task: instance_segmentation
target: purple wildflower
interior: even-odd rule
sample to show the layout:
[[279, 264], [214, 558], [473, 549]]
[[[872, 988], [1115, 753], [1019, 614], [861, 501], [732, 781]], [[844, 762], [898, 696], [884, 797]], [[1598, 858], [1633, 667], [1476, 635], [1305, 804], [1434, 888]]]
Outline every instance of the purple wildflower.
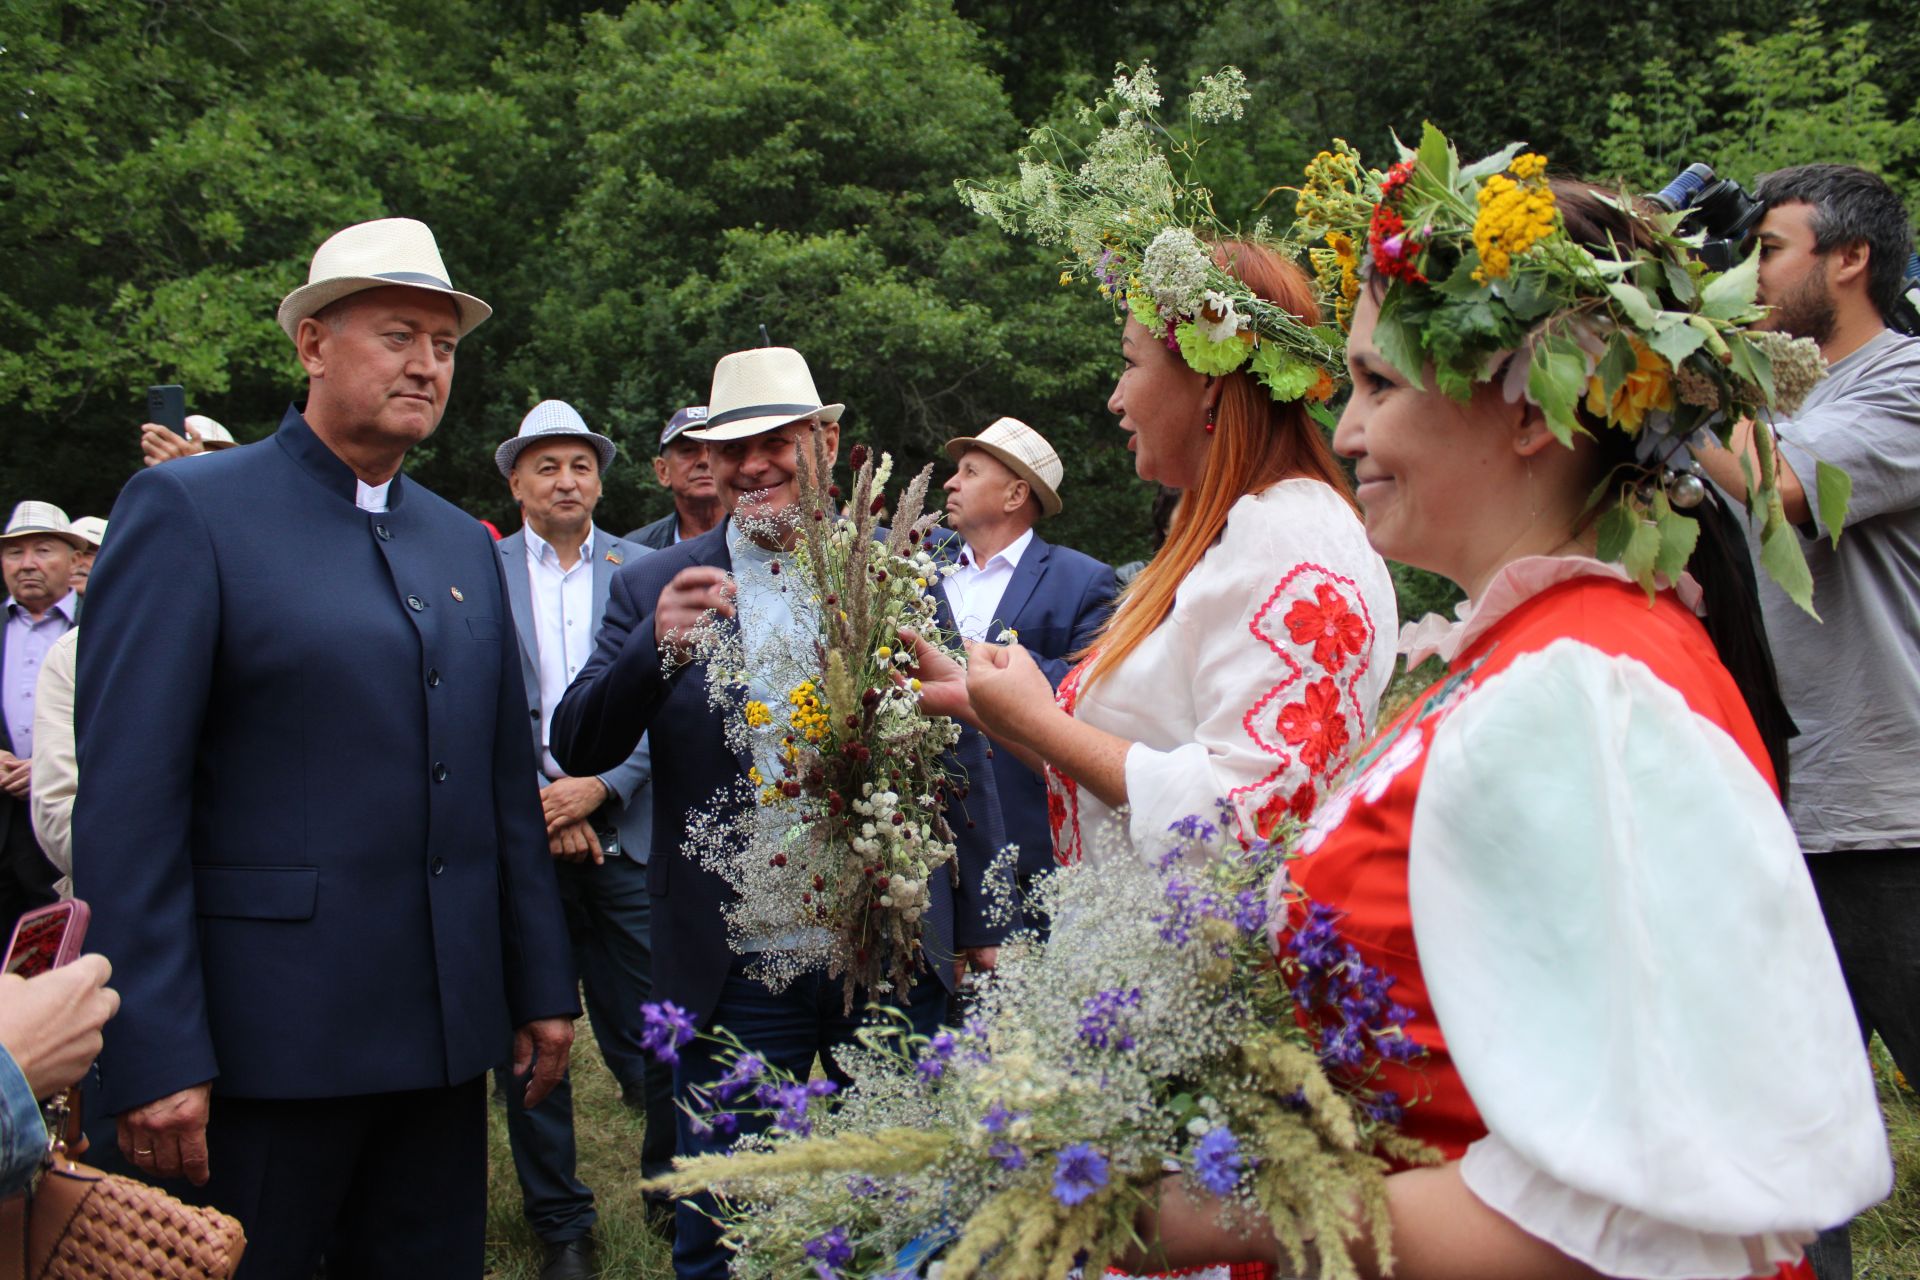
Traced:
[[648, 1002], [641, 1006], [644, 1024], [641, 1039], [641, 1047], [663, 1063], [674, 1064], [678, 1062], [678, 1050], [695, 1039], [695, 1024], [688, 1012], [671, 1002]]
[[993, 1143], [988, 1149], [989, 1156], [999, 1161], [1003, 1168], [1009, 1171], [1016, 1171], [1024, 1168], [1028, 1162], [1026, 1154], [1021, 1147], [1009, 1141], [1004, 1140]]
[[1070, 1206], [1077, 1205], [1108, 1184], [1109, 1175], [1108, 1161], [1101, 1153], [1086, 1143], [1075, 1143], [1058, 1153], [1052, 1191], [1058, 1202]]
[[1000, 1101], [996, 1100], [979, 1122], [988, 1133], [999, 1134], [1004, 1132], [1016, 1117], [1014, 1113], [1008, 1111]]
[[1329, 1068], [1347, 1067], [1351, 1068], [1360, 1066], [1365, 1057], [1365, 1046], [1358, 1028], [1349, 1025], [1323, 1027], [1319, 1055], [1320, 1063]]
[[849, 1195], [856, 1199], [866, 1199], [878, 1194], [882, 1188], [876, 1180], [868, 1176], [859, 1175], [847, 1178], [846, 1187]]
[[944, 1073], [946, 1066], [954, 1057], [960, 1043], [952, 1032], [944, 1030], [931, 1037], [915, 1068], [923, 1079], [930, 1081], [940, 1078]]
[[1403, 1121], [1405, 1112], [1400, 1095], [1396, 1091], [1386, 1090], [1377, 1094], [1371, 1102], [1365, 1104], [1364, 1109], [1368, 1116], [1377, 1122], [1392, 1125], [1398, 1125]]
[[730, 1102], [756, 1085], [766, 1073], [767, 1064], [758, 1054], [747, 1053], [742, 1055], [734, 1062], [726, 1075], [713, 1086], [713, 1092], [723, 1102]]
[[1130, 1051], [1135, 1047], [1135, 1041], [1126, 1029], [1126, 1015], [1139, 1007], [1142, 992], [1136, 987], [1125, 991], [1116, 988], [1102, 991], [1082, 1002], [1083, 1016], [1079, 1030], [1079, 1037], [1094, 1048]]
[[1200, 1139], [1194, 1150], [1194, 1172], [1201, 1185], [1214, 1195], [1222, 1197], [1230, 1194], [1239, 1181], [1244, 1161], [1237, 1138], [1227, 1127], [1215, 1127]]
[[765, 1104], [777, 1108], [775, 1126], [797, 1137], [811, 1136], [811, 1122], [807, 1114], [812, 1099], [828, 1096], [838, 1088], [833, 1082], [822, 1080], [805, 1083], [785, 1083], [774, 1086], [763, 1086], [756, 1096]]
[[806, 1256], [814, 1260], [814, 1271], [821, 1280], [838, 1280], [838, 1269], [849, 1265], [854, 1260], [854, 1252], [843, 1228], [835, 1228], [825, 1234], [808, 1242], [803, 1249]]

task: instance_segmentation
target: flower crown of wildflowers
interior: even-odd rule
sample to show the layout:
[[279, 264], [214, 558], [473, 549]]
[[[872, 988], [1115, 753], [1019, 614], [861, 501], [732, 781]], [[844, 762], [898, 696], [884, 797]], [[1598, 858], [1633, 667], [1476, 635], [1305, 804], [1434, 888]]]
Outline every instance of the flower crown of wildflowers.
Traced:
[[[1792, 414], [1825, 371], [1816, 343], [1749, 328], [1768, 313], [1757, 301], [1757, 254], [1725, 273], [1710, 272], [1689, 252], [1699, 241], [1678, 233], [1682, 214], [1649, 213], [1597, 193], [1644, 225], [1646, 242], [1593, 249], [1572, 239], [1546, 175], [1547, 159], [1517, 143], [1466, 166], [1441, 131], [1427, 123], [1418, 150], [1400, 147], [1401, 159], [1384, 172], [1368, 169], [1342, 139], [1308, 163], [1296, 203], [1296, 234], [1322, 242], [1309, 252], [1322, 288], [1334, 296], [1337, 321], [1349, 328], [1364, 270], [1386, 282], [1374, 337], [1376, 348], [1416, 387], [1423, 387], [1428, 365], [1441, 392], [1464, 402], [1477, 384], [1499, 378], [1510, 402], [1525, 396], [1563, 445], [1590, 431], [1580, 415], [1635, 438], [1637, 466], [1609, 474], [1592, 496], [1590, 507], [1607, 506], [1598, 525], [1600, 559], [1617, 562], [1647, 590], [1679, 578], [1698, 539], [1698, 522], [1684, 513], [1707, 497], [1690, 450], [1715, 440], [1727, 445], [1741, 418], [1753, 420], [1758, 476], [1749, 476], [1749, 507], [1761, 535], [1763, 567], [1809, 613], [1812, 581], [1780, 498], [1771, 418]], [[1822, 462], [1816, 479], [1821, 520], [1838, 535], [1850, 486], [1843, 472]]]
[[[1317, 417], [1332, 421], [1323, 406], [1344, 374], [1343, 335], [1332, 325], [1309, 325], [1216, 264], [1211, 242], [1227, 238], [1259, 243], [1293, 260], [1299, 247], [1274, 236], [1264, 217], [1248, 233], [1226, 226], [1216, 217], [1210, 191], [1190, 180], [1203, 141], [1197, 126], [1242, 118], [1249, 95], [1244, 75], [1234, 66], [1202, 79], [1190, 99], [1184, 138], [1170, 132], [1155, 115], [1162, 98], [1151, 65], [1130, 72], [1120, 65], [1108, 94], [1078, 114], [1081, 124], [1102, 128], [1084, 149], [1048, 126], [1035, 129], [1019, 154], [1019, 177], [989, 182], [962, 180], [956, 184], [966, 204], [1011, 232], [1023, 230], [1040, 244], [1066, 250], [1060, 284], [1085, 279], [1206, 376], [1220, 376], [1245, 368], [1277, 402], [1306, 400]], [[1169, 152], [1182, 161], [1177, 175]]]

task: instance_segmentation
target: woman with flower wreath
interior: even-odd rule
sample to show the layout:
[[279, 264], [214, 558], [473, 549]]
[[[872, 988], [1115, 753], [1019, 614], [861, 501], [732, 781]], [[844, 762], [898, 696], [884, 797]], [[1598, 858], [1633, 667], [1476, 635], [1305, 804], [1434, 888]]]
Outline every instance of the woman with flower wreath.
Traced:
[[[1368, 545], [1345, 478], [1307, 407], [1306, 395], [1324, 376], [1312, 370], [1291, 398], [1280, 399], [1254, 369], [1209, 363], [1211, 348], [1227, 345], [1242, 360], [1251, 349], [1230, 325], [1221, 339], [1201, 328], [1239, 307], [1222, 299], [1190, 316], [1134, 298], [1120, 340], [1123, 369], [1110, 401], [1142, 479], [1183, 491], [1166, 543], [1129, 587], [1106, 627], [1055, 691], [1021, 646], [971, 646], [968, 673], [925, 655], [926, 706], [975, 721], [1000, 744], [1044, 765], [1056, 859], [1065, 864], [1126, 844], [1152, 848], [1177, 820], [1230, 806], [1244, 836], [1265, 835], [1289, 814], [1304, 818], [1366, 732], [1394, 667], [1395, 599], [1386, 565]], [[1319, 313], [1309, 276], [1272, 250], [1248, 240], [1192, 241], [1195, 279], [1209, 266], [1298, 323], [1314, 324]], [[1124, 806], [1128, 841], [1096, 840]]]
[[[1364, 174], [1343, 147], [1345, 182], [1308, 181], [1302, 221], [1370, 247], [1346, 353], [1354, 385], [1334, 446], [1353, 462], [1369, 537], [1382, 554], [1447, 575], [1468, 595], [1459, 621], [1418, 629], [1448, 672], [1357, 758], [1352, 775], [1321, 805], [1272, 896], [1280, 971], [1295, 983], [1351, 962], [1383, 969], [1424, 1057], [1408, 1063], [1344, 1045], [1345, 1067], [1408, 1100], [1402, 1130], [1437, 1150], [1441, 1162], [1387, 1177], [1393, 1258], [1355, 1255], [1363, 1273], [1408, 1279], [1810, 1277], [1801, 1245], [1887, 1194], [1891, 1171], [1873, 1084], [1806, 869], [1780, 804], [1789, 724], [1775, 686], [1738, 512], [1694, 477], [1688, 447], [1749, 417], [1763, 425], [1755, 514], [1768, 541], [1777, 509], [1764, 424], [1819, 374], [1804, 350], [1755, 334], [1752, 265], [1715, 277], [1691, 260], [1671, 230], [1598, 189], [1547, 179], [1542, 158], [1509, 150], [1468, 167], [1430, 126], [1421, 148], [1384, 176]], [[1143, 1228], [1143, 1264], [1254, 1257], [1312, 1274], [1313, 1260], [1287, 1259], [1245, 1205], [1200, 1202], [1171, 1181]], [[1801, 584], [1789, 555], [1764, 561], [1792, 592]]]

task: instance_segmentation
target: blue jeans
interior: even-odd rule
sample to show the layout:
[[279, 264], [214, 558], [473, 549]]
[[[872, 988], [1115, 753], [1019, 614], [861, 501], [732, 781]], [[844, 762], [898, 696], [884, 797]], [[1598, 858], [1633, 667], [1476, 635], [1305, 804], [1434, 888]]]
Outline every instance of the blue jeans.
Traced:
[[[851, 1014], [844, 1012], [842, 982], [827, 980], [824, 970], [815, 970], [777, 993], [745, 973], [754, 958], [734, 956], [719, 1002], [702, 1029], [724, 1028], [772, 1065], [804, 1080], [818, 1053], [829, 1075], [845, 1085], [846, 1078], [830, 1055], [833, 1048], [850, 1041], [871, 1015], [857, 1005]], [[674, 1265], [676, 1280], [725, 1280], [730, 1254], [719, 1246], [720, 1230], [708, 1217], [715, 1207], [711, 1197], [703, 1196], [679, 1202], [675, 1226]], [[691, 1102], [691, 1087], [712, 1083], [725, 1073], [725, 1065], [716, 1061], [713, 1046], [702, 1039], [683, 1049], [673, 1077], [675, 1102]], [[915, 1032], [931, 1035], [946, 1018], [948, 992], [936, 976], [927, 972], [913, 986], [906, 1012]], [[735, 1139], [715, 1134], [696, 1136], [684, 1111], [677, 1116], [679, 1155], [690, 1156], [726, 1149]], [[741, 1133], [758, 1131], [769, 1121], [742, 1119]]]
[[[651, 995], [650, 898], [645, 867], [619, 855], [599, 865], [556, 862], [566, 918], [595, 1038], [604, 1059], [630, 1101], [646, 1100], [646, 1124], [641, 1153], [641, 1176], [651, 1177], [670, 1169], [675, 1135], [670, 1072], [641, 1051], [639, 1006]], [[564, 1077], [543, 1102], [529, 1111], [520, 1105], [525, 1081], [512, 1078], [509, 1062], [497, 1072], [507, 1103], [508, 1135], [528, 1221], [541, 1241], [554, 1245], [586, 1236], [597, 1220], [593, 1194], [578, 1177], [570, 1079]]]
[[[1912, 1081], [1920, 1081], [1920, 931], [1913, 926], [1920, 917], [1920, 849], [1811, 853], [1807, 861], [1864, 1039], [1879, 1033], [1897, 1067]], [[1849, 1280], [1853, 1273], [1848, 1223], [1823, 1232], [1806, 1254], [1820, 1280]]]

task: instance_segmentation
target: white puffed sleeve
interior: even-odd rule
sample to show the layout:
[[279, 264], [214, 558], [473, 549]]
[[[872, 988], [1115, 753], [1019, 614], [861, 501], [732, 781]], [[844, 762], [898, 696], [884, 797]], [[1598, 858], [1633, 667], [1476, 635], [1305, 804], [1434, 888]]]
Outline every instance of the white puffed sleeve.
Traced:
[[1145, 661], [1119, 671], [1145, 719], [1159, 709], [1175, 712], [1167, 720], [1190, 718], [1191, 729], [1163, 745], [1144, 733], [1125, 759], [1130, 835], [1136, 848], [1155, 848], [1170, 824], [1189, 815], [1209, 816], [1230, 800], [1249, 832], [1259, 828], [1263, 810], [1310, 812], [1321, 789], [1370, 731], [1379, 699], [1391, 675], [1397, 623], [1390, 577], [1353, 512], [1333, 490], [1317, 481], [1293, 480], [1236, 503], [1222, 538], [1182, 584], [1171, 616], [1139, 654]]
[[1891, 1164], [1867, 1058], [1803, 858], [1775, 796], [1732, 739], [1640, 663], [1564, 639], [1494, 675], [1436, 728], [1414, 816], [1408, 885], [1420, 961], [1447, 1045], [1490, 1136], [1468, 1150], [1461, 1172], [1476, 1196], [1523, 1228], [1607, 1275], [1665, 1280], [1768, 1274], [1804, 1240], [1886, 1196]]

